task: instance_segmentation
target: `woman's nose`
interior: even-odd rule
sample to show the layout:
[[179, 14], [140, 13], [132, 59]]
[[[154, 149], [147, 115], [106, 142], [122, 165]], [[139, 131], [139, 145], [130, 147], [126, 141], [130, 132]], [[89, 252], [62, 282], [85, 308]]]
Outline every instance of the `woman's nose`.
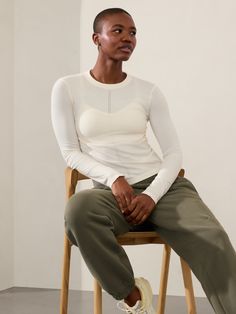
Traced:
[[125, 41], [132, 42], [133, 38], [131, 34], [129, 33], [131, 32], [124, 32], [123, 35], [122, 40]]

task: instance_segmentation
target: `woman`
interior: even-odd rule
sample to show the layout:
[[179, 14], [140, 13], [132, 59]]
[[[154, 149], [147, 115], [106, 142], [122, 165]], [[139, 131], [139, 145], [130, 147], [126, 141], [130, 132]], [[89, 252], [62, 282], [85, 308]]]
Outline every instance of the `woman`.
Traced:
[[[72, 243], [78, 246], [90, 271], [99, 281], [104, 289], [119, 301], [118, 306], [128, 313], [155, 313], [152, 306], [152, 293], [150, 285], [144, 278], [135, 278], [129, 260], [123, 249], [117, 242], [115, 236], [134, 229], [144, 228], [148, 226], [158, 231], [162, 238], [181, 256], [185, 259], [199, 280], [210, 302], [216, 313], [236, 314], [236, 254], [223, 228], [200, 198], [195, 188], [189, 180], [177, 177], [182, 164], [182, 156], [177, 136], [169, 114], [166, 102], [158, 87], [151, 83], [131, 76], [122, 71], [122, 63], [130, 58], [136, 44], [136, 27], [130, 14], [122, 9], [112, 8], [101, 12], [95, 17], [93, 40], [98, 49], [98, 57], [95, 65], [90, 71], [61, 78], [55, 83], [52, 93], [52, 118], [54, 131], [63, 156], [68, 166], [75, 168], [85, 175], [93, 179], [94, 188], [80, 192], [71, 197], [67, 204], [65, 215], [65, 225], [67, 234]], [[147, 122], [149, 123], [160, 145], [163, 155], [162, 159], [155, 153], [148, 143], [146, 137]]]

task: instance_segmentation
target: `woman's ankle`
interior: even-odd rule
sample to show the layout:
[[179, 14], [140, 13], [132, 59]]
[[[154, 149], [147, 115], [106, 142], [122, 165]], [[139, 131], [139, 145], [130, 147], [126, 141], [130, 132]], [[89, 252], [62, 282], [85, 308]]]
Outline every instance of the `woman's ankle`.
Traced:
[[136, 304], [138, 300], [141, 300], [141, 295], [139, 289], [135, 286], [133, 290], [131, 292], [124, 300], [127, 305], [128, 303], [128, 306], [132, 307]]

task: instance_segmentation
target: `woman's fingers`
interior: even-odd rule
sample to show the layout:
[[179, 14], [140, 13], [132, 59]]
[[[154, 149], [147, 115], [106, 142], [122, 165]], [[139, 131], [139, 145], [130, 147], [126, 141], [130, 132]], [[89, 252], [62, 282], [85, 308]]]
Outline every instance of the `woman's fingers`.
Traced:
[[123, 212], [130, 204], [132, 199], [133, 194], [132, 194], [128, 192], [125, 193], [123, 192], [119, 193], [116, 193], [118, 194], [114, 195], [117, 201], [120, 208], [122, 208]]
[[129, 184], [124, 177], [121, 176], [116, 179], [112, 185], [112, 192], [117, 202], [119, 207], [126, 219], [130, 224], [140, 224], [144, 222], [150, 214], [155, 205], [155, 203], [150, 196], [141, 193], [141, 194], [135, 196], [133, 189]]
[[112, 192], [118, 204], [118, 205], [122, 212], [125, 212], [127, 208], [130, 204], [134, 196], [133, 188], [130, 186], [124, 177], [118, 177], [112, 185]]
[[147, 195], [143, 194], [138, 194], [131, 202], [131, 203], [126, 212], [126, 220], [131, 224], [140, 224], [144, 222], [148, 217], [151, 213], [154, 207], [155, 207], [155, 203], [152, 199], [152, 198]]

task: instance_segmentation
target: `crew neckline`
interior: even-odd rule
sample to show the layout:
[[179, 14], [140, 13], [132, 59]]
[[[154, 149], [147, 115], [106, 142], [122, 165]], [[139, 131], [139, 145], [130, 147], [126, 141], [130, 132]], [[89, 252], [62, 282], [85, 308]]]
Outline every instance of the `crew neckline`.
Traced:
[[100, 82], [93, 78], [91, 74], [89, 69], [88, 71], [84, 72], [84, 74], [87, 80], [94, 85], [100, 87], [107, 89], [114, 89], [126, 86], [131, 80], [131, 76], [130, 75], [126, 73], [126, 78], [122, 81], [118, 83], [110, 83], [112, 84], [104, 83]]

